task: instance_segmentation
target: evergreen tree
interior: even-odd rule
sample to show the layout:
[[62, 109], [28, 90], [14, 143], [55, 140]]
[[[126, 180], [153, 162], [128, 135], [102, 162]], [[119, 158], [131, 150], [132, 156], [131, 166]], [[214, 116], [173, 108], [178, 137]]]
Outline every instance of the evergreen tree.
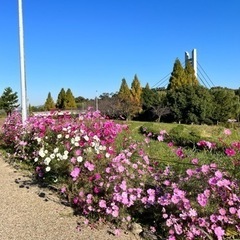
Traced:
[[143, 109], [150, 109], [155, 103], [155, 93], [154, 91], [150, 89], [148, 82], [145, 87], [145, 88], [142, 89], [141, 99], [143, 107]]
[[185, 72], [185, 78], [186, 76], [185, 84], [187, 85], [194, 86], [199, 85], [199, 83], [195, 75], [195, 72], [190, 61], [188, 61], [184, 70]]
[[170, 109], [173, 116], [173, 120], [178, 122], [187, 123], [205, 123], [209, 124], [212, 123], [211, 120], [213, 107], [213, 102], [212, 97], [208, 89], [201, 86], [192, 86], [183, 86], [175, 90], [169, 90], [167, 93], [167, 103]]
[[133, 101], [140, 107], [141, 105], [141, 100], [142, 88], [140, 84], [140, 80], [139, 82], [137, 75], [135, 75], [133, 81], [131, 85], [131, 92]]
[[125, 100], [129, 100], [131, 96], [131, 92], [125, 79], [124, 77], [122, 80], [122, 81], [119, 92], [118, 91], [118, 95], [119, 99], [125, 101]]
[[65, 102], [66, 97], [66, 93], [64, 89], [65, 88], [62, 88], [58, 95], [57, 101], [56, 103], [56, 107], [59, 109], [66, 109], [66, 100]]
[[68, 88], [66, 92], [65, 98], [66, 104], [66, 109], [76, 109], [77, 107], [76, 102], [71, 90]]
[[184, 69], [181, 64], [179, 60], [180, 59], [176, 59], [175, 64], [174, 62], [173, 70], [171, 74], [171, 76], [169, 80], [169, 83], [167, 88], [168, 90], [173, 89], [177, 89], [183, 86], [184, 85], [186, 85], [186, 78]]
[[13, 92], [13, 91], [10, 87], [6, 87], [1, 97], [1, 108], [3, 108], [7, 114], [7, 115], [11, 115], [12, 111], [18, 107], [19, 107], [18, 100], [17, 92]]
[[48, 111], [49, 111], [55, 108], [55, 104], [50, 92], [49, 92], [46, 100], [44, 105], [44, 109]]
[[125, 79], [123, 77], [119, 92], [117, 95], [118, 99], [118, 107], [117, 105], [118, 111], [122, 117], [125, 117], [128, 121], [137, 111], [138, 113], [139, 108], [133, 100], [133, 98], [130, 90]]
[[210, 90], [214, 100], [213, 104], [214, 104], [213, 120], [216, 122], [225, 122], [229, 119], [238, 118], [238, 111], [239, 97], [235, 94], [234, 90], [229, 89], [220, 87], [215, 87]]

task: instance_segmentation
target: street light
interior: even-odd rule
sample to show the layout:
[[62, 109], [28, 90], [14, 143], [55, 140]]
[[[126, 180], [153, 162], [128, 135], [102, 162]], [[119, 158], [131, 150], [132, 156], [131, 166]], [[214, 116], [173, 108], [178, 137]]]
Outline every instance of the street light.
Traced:
[[26, 85], [26, 79], [25, 64], [24, 51], [24, 47], [23, 22], [23, 13], [22, 4], [22, 0], [18, 0], [18, 6], [19, 24], [19, 38], [20, 56], [20, 65], [21, 83], [21, 98], [22, 116], [22, 123], [24, 123], [26, 121], [27, 117], [27, 103], [26, 98], [27, 100]]

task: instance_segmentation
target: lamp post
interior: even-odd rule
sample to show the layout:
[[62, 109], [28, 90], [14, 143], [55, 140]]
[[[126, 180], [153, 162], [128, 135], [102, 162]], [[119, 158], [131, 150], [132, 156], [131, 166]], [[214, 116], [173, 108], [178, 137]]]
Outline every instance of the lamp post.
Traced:
[[18, 7], [19, 25], [19, 38], [20, 56], [20, 65], [21, 83], [21, 99], [22, 117], [22, 123], [24, 123], [27, 118], [27, 103], [26, 98], [27, 100], [26, 85], [26, 77], [25, 67], [24, 48], [24, 44], [23, 25], [23, 13], [22, 4], [22, 0], [18, 0]]

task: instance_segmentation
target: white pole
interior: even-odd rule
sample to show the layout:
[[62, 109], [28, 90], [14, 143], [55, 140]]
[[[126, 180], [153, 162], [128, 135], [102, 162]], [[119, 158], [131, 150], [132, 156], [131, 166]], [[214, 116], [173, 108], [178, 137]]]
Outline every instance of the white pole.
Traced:
[[96, 90], [96, 100], [95, 98], [96, 102], [96, 111], [98, 111], [98, 95], [97, 94], [98, 92]]
[[22, 123], [24, 123], [26, 121], [27, 117], [27, 103], [26, 98], [27, 100], [26, 88], [26, 84], [25, 67], [24, 48], [24, 44], [23, 25], [23, 13], [22, 4], [22, 0], [18, 0], [18, 5], [19, 23], [19, 33], [20, 59], [20, 65], [21, 83], [21, 98], [22, 116]]

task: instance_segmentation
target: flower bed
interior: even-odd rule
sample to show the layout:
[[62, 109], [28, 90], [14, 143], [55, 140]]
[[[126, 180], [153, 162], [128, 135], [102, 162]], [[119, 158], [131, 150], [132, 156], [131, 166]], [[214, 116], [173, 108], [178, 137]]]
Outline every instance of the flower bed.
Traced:
[[[48, 116], [29, 117], [26, 123], [22, 126], [19, 114], [13, 114], [6, 122], [3, 127], [3, 136], [5, 141], [14, 151], [15, 157], [34, 167], [36, 176], [40, 180], [51, 184], [55, 182], [62, 185], [60, 191], [62, 196], [67, 198], [76, 212], [87, 217], [90, 221], [94, 221], [103, 219], [112, 222], [118, 226], [129, 225], [134, 222], [138, 222], [155, 234], [165, 239], [222, 239], [231, 232], [231, 235], [239, 235], [240, 227], [239, 223], [240, 215], [240, 197], [239, 183], [228, 172], [218, 168], [217, 163], [206, 164], [201, 166], [196, 158], [191, 159], [192, 165], [184, 174], [180, 174], [169, 165], [164, 166], [158, 161], [152, 160], [145, 150], [149, 140], [142, 143], [134, 141], [131, 137], [127, 126], [119, 124], [104, 118], [99, 112], [89, 112], [76, 118], [66, 114], [60, 117], [54, 113]], [[234, 151], [225, 149], [227, 155], [231, 157], [236, 156], [240, 151], [238, 143], [234, 143]], [[163, 141], [167, 134], [163, 129], [158, 136], [153, 137], [159, 141]], [[176, 152], [180, 162], [184, 155], [184, 151], [178, 147]], [[198, 144], [204, 148], [209, 146], [203, 141]]]

